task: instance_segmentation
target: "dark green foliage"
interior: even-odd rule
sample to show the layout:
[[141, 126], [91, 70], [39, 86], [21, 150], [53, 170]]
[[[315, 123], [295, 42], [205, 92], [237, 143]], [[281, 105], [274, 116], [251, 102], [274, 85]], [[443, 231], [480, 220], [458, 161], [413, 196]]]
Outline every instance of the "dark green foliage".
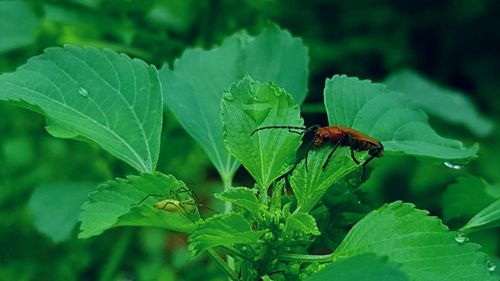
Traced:
[[[499, 113], [498, 22], [495, 0], [397, 3], [393, 1], [171, 1], [155, 0], [139, 1], [103, 0], [81, 1], [0, 1], [0, 101], [0, 135], [0, 221], [1, 229], [0, 280], [228, 280], [370, 280], [498, 280], [499, 226], [500, 138], [497, 128]], [[323, 170], [323, 165], [333, 146], [313, 147], [310, 135], [303, 137], [286, 129], [263, 130], [251, 135], [256, 128], [272, 125], [308, 126], [313, 124], [350, 126], [383, 142], [385, 155], [371, 162], [361, 183], [361, 169], [352, 159], [348, 147], [340, 147]], [[366, 152], [355, 152], [357, 159], [366, 159]], [[365, 79], [384, 80], [388, 87]]]

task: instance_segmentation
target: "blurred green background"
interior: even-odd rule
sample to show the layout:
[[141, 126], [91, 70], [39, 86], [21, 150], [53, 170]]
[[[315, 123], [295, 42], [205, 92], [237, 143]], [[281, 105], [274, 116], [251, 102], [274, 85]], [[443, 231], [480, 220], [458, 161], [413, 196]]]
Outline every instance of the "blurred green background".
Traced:
[[[70, 44], [109, 48], [144, 60], [159, 67], [166, 62], [170, 64], [188, 47], [210, 48], [221, 42], [223, 38], [242, 29], [256, 35], [268, 22], [274, 22], [302, 39], [309, 48], [310, 62], [309, 94], [303, 107], [305, 122], [325, 125], [327, 121], [322, 105], [322, 92], [325, 78], [341, 73], [381, 82], [397, 70], [410, 68], [439, 84], [459, 90], [470, 98], [484, 118], [496, 126], [500, 118], [500, 16], [500, 2], [495, 0], [349, 1], [312, 0], [308, 1], [249, 0], [245, 1], [217, 0], [164, 0], [75, 0], [57, 1], [0, 1], [0, 73], [10, 72], [48, 47]], [[77, 216], [80, 203], [98, 182], [135, 173], [132, 169], [92, 144], [52, 138], [44, 129], [45, 121], [42, 116], [10, 105], [0, 103], [0, 280], [201, 280], [225, 280], [216, 266], [204, 257], [191, 259], [186, 247], [186, 236], [155, 229], [118, 228], [90, 240], [76, 240], [76, 228], [70, 224], [64, 232], [47, 236], [49, 230], [38, 230], [46, 212], [55, 215], [63, 204]], [[453, 124], [430, 114], [431, 123], [441, 135], [461, 140], [468, 146], [475, 142], [481, 143], [479, 158], [458, 170], [438, 163], [406, 157], [385, 157], [374, 162], [371, 177], [354, 195], [374, 206], [399, 199], [414, 203], [440, 217], [453, 229], [459, 228], [478, 211], [500, 196], [500, 131], [495, 127], [487, 133], [478, 134], [466, 126]], [[204, 152], [182, 129], [171, 113], [166, 112], [158, 170], [172, 174], [184, 181], [210, 203], [213, 199], [210, 194], [221, 189], [220, 180]], [[484, 252], [498, 257], [500, 250], [498, 230], [476, 232], [470, 239], [483, 245]], [[70, 198], [55, 196], [39, 199], [36, 192], [45, 188], [51, 190], [62, 188], [74, 190]], [[236, 175], [236, 183], [250, 185], [248, 175], [241, 171]], [[354, 213], [366, 209], [352, 207]], [[450, 112], [459, 117], [461, 112]]]

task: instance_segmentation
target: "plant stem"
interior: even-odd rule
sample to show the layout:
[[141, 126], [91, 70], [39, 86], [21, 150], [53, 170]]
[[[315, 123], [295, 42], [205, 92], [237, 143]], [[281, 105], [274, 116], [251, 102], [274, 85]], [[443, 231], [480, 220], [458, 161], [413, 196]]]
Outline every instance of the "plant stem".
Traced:
[[[222, 176], [223, 185], [224, 191], [226, 191], [230, 189], [232, 185], [232, 182], [234, 174], [233, 172], [231, 175]], [[232, 270], [234, 270], [235, 266], [235, 262], [234, 258], [228, 255], [226, 259], [227, 261], [227, 266]], [[225, 203], [225, 213], [228, 213], [232, 211], [232, 203], [227, 201]]]
[[334, 256], [332, 252], [332, 254], [322, 255], [311, 255], [301, 254], [287, 253], [283, 253], [278, 255], [278, 258], [284, 260], [290, 261], [311, 262], [331, 262], [335, 259], [333, 258]]
[[126, 229], [121, 235], [121, 236], [114, 246], [112, 252], [99, 277], [99, 280], [102, 281], [114, 280], [114, 275], [118, 267], [122, 261], [125, 255], [126, 250], [128, 247], [132, 237], [133, 231], [132, 229]]
[[207, 253], [219, 266], [226, 274], [231, 280], [236, 281], [238, 280], [238, 276], [236, 272], [216, 253], [213, 249], [209, 249], [208, 248]]
[[[222, 179], [224, 191], [226, 191], [230, 189], [232, 185], [233, 175], [228, 175], [230, 176], [223, 176], [221, 177]], [[232, 211], [232, 203], [226, 201], [225, 204], [225, 213]]]

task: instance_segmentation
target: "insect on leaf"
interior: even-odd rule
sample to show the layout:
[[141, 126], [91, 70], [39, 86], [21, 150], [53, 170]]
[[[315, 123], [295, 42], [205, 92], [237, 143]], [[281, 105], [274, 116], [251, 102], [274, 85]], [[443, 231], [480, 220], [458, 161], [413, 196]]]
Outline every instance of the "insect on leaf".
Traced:
[[353, 128], [377, 139], [383, 143], [386, 152], [401, 153], [417, 156], [456, 161], [465, 162], [475, 157], [478, 150], [477, 143], [468, 149], [459, 141], [440, 137], [429, 125], [426, 114], [411, 103], [409, 99], [402, 94], [388, 90], [383, 84], [373, 83], [368, 80], [361, 80], [351, 77], [336, 75], [327, 80], [324, 92], [325, 105], [327, 110], [330, 125], [341, 125]]
[[8, 101], [32, 109], [45, 115], [49, 124], [48, 131], [58, 137], [68, 137], [93, 141], [115, 156], [142, 172], [154, 172], [159, 154], [160, 136], [162, 125], [162, 98], [156, 69], [137, 59], [133, 59], [108, 49], [102, 50], [87, 47], [83, 48], [68, 45], [63, 48], [47, 48], [44, 54], [31, 59], [13, 73], [1, 74], [0, 79], [0, 100]]
[[279, 125], [304, 126], [298, 107], [287, 92], [273, 83], [261, 83], [247, 76], [241, 80], [235, 83], [224, 95], [222, 103], [222, 119], [224, 131], [224, 138], [226, 146], [233, 156], [241, 162], [262, 188], [267, 188], [274, 180], [288, 171], [295, 165], [295, 152], [300, 144], [301, 136], [290, 132], [285, 129], [276, 129], [264, 130], [253, 133], [255, 129], [266, 126]]
[[307, 51], [300, 39], [292, 37], [288, 32], [271, 25], [255, 37], [240, 33], [227, 38], [220, 46], [211, 50], [189, 49], [180, 58], [175, 61], [173, 69], [165, 65], [159, 73], [166, 105], [171, 109], [187, 132], [200, 143], [219, 172], [221, 176], [227, 177], [233, 174], [239, 166], [238, 162], [229, 154], [224, 145], [222, 124], [220, 120], [220, 104], [223, 94], [232, 83], [242, 78], [247, 74], [263, 82], [272, 81], [285, 88], [294, 98], [299, 103], [303, 101], [307, 90], [307, 70], [308, 58]]
[[[172, 195], [170, 191], [175, 191], [186, 188], [185, 184], [172, 176], [157, 172], [153, 174], [143, 174], [140, 176], [129, 176], [125, 179], [117, 179], [113, 181], [109, 181], [99, 186], [98, 190], [90, 194], [87, 202], [82, 207], [83, 211], [80, 217], [81, 227], [80, 238], [86, 238], [97, 235], [110, 228], [120, 226], [141, 226], [158, 227], [181, 232], [192, 232], [195, 228], [195, 224], [190, 218], [180, 210], [177, 212], [168, 212], [154, 207], [154, 204]], [[150, 196], [148, 195], [163, 195], [164, 193], [165, 197]]]

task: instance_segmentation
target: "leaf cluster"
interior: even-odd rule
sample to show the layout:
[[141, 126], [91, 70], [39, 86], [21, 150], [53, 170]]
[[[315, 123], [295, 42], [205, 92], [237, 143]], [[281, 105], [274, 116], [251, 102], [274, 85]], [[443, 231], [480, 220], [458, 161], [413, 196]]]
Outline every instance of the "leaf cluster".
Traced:
[[[348, 280], [360, 278], [352, 268], [362, 268], [361, 272], [389, 280], [499, 280], [484, 267], [489, 262], [475, 244], [461, 242], [437, 219], [409, 204], [398, 202], [384, 205], [357, 222], [337, 248], [327, 248], [328, 255], [311, 254], [311, 245], [323, 235], [319, 221], [321, 210], [330, 208], [324, 196], [330, 188], [350, 179], [362, 166], [353, 161], [349, 147], [340, 147], [325, 167], [333, 146], [327, 144], [308, 151], [306, 160], [297, 156], [307, 139], [286, 128], [255, 130], [267, 126], [304, 126], [299, 107], [306, 94], [308, 52], [300, 40], [271, 25], [255, 38], [241, 33], [230, 37], [220, 46], [210, 51], [195, 49], [186, 51], [171, 70], [167, 65], [158, 72], [155, 67], [109, 50], [69, 46], [48, 49], [43, 55], [34, 58], [15, 72], [0, 75], [0, 100], [42, 113], [47, 118], [47, 131], [55, 136], [93, 142], [137, 170], [139, 174], [102, 183], [89, 197], [81, 214], [81, 238], [91, 237], [117, 226], [152, 226], [189, 234], [189, 249], [194, 256], [207, 252], [231, 279], [253, 280], [260, 278], [267, 280], [319, 280], [332, 277]], [[431, 161], [452, 161], [464, 163], [476, 157], [478, 146], [465, 147], [460, 141], [440, 137], [429, 125], [426, 114], [402, 93], [392, 91], [382, 84], [343, 75], [333, 75], [325, 84], [324, 97], [329, 123], [355, 129], [381, 141], [387, 155], [410, 155]], [[159, 155], [164, 103], [169, 107], [182, 125], [201, 144], [227, 186], [215, 197], [226, 202], [226, 211], [204, 219], [199, 215], [197, 198], [187, 185], [173, 176], [156, 171]], [[463, 227], [463, 231], [498, 225], [498, 201], [494, 201]], [[256, 181], [252, 187], [232, 187], [232, 178], [240, 163]], [[237, 266], [233, 268], [220, 258], [221, 253], [237, 260]], [[368, 159], [366, 152], [355, 152], [360, 160]], [[67, 235], [67, 229], [52, 236]], [[35, 200], [32, 208], [40, 208]]]

